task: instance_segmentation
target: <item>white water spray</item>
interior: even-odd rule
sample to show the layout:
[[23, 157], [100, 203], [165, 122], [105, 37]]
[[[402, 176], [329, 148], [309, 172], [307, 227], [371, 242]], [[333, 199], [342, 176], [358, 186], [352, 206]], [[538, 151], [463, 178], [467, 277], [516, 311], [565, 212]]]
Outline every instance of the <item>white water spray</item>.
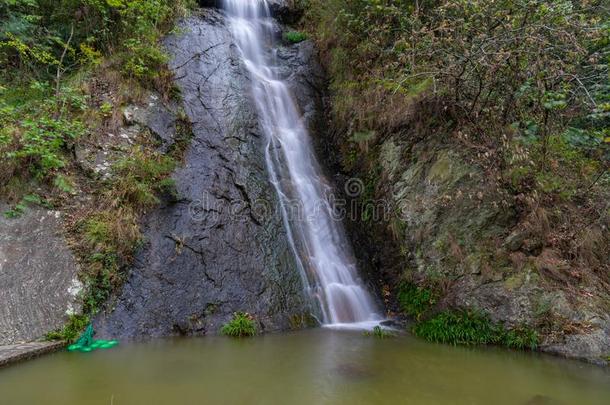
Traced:
[[314, 154], [308, 132], [291, 93], [285, 83], [277, 77], [272, 60], [272, 31], [273, 23], [267, 2], [263, 0], [223, 0], [232, 32], [252, 79], [253, 93], [261, 126], [267, 139], [266, 160], [272, 183], [278, 192], [289, 239], [303, 273], [305, 282], [310, 292], [318, 302], [323, 315], [323, 324], [334, 325], [375, 322], [381, 319], [373, 299], [358, 276], [355, 260], [340, 220], [333, 218], [333, 208], [329, 198], [332, 190], [323, 176]]

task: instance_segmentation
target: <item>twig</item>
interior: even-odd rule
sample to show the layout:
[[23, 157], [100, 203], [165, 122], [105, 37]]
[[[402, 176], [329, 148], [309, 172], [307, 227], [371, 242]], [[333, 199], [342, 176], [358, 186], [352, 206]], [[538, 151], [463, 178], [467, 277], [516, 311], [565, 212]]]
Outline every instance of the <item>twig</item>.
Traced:
[[60, 81], [61, 79], [63, 62], [71, 43], [73, 37], [74, 31], [74, 25], [72, 22], [71, 27], [70, 35], [68, 39], [68, 40], [65, 44], [65, 46], [58, 64], [56, 76], [56, 87], [55, 96], [58, 97], [60, 92]]

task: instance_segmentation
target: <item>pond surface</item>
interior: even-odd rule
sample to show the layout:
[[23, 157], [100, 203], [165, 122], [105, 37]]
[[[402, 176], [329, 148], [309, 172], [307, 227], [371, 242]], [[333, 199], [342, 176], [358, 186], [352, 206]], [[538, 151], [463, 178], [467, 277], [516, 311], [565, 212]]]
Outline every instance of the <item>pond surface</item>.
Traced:
[[487, 348], [469, 348], [430, 344], [409, 336], [382, 340], [364, 336], [360, 332], [316, 329], [281, 335], [269, 335], [241, 340], [219, 337], [173, 339], [120, 345], [113, 349], [86, 353], [62, 352], [0, 370], [0, 403], [13, 405], [60, 404], [64, 405], [183, 404], [507, 404], [610, 404], [610, 372], [602, 368], [542, 355]]

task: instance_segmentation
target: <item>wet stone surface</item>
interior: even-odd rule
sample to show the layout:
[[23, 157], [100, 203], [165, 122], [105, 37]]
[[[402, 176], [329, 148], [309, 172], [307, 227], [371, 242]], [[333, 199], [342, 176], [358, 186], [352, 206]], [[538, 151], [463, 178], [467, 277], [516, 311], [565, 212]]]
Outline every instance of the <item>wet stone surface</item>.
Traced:
[[[173, 174], [179, 196], [178, 202], [160, 207], [145, 218], [143, 224], [146, 242], [136, 256], [134, 265], [123, 289], [95, 321], [98, 338], [132, 338], [148, 336], [215, 334], [235, 311], [249, 312], [254, 316], [261, 331], [278, 330], [296, 326], [294, 320], [309, 312], [309, 300], [304, 296], [302, 282], [284, 229], [276, 195], [268, 179], [264, 155], [265, 139], [258, 126], [255, 108], [250, 98], [250, 82], [227, 27], [222, 12], [206, 8], [202, 13], [183, 22], [179, 35], [167, 39], [166, 46], [173, 57], [170, 63], [181, 91], [185, 111], [192, 123], [194, 137], [185, 154], [184, 165]], [[303, 54], [294, 50], [287, 60]], [[312, 89], [302, 90], [302, 98]]]
[[4, 346], [0, 346], [0, 368], [5, 366], [37, 357], [49, 353], [59, 350], [64, 347], [64, 342], [31, 342], [29, 343], [24, 343]]

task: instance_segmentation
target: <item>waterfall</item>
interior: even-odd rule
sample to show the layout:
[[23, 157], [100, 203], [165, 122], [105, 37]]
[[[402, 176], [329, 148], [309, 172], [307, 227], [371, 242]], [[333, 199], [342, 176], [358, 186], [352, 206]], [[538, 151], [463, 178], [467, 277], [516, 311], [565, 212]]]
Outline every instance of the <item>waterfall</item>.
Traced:
[[279, 196], [284, 222], [306, 286], [319, 305], [324, 324], [333, 325], [376, 322], [381, 319], [372, 295], [368, 292], [358, 274], [355, 260], [340, 219], [337, 219], [331, 199], [332, 189], [324, 177], [315, 156], [308, 132], [292, 95], [286, 83], [278, 78], [273, 61], [273, 23], [266, 0], [223, 0], [231, 30], [252, 81], [252, 90], [261, 125], [267, 141], [265, 154], [270, 178]]

